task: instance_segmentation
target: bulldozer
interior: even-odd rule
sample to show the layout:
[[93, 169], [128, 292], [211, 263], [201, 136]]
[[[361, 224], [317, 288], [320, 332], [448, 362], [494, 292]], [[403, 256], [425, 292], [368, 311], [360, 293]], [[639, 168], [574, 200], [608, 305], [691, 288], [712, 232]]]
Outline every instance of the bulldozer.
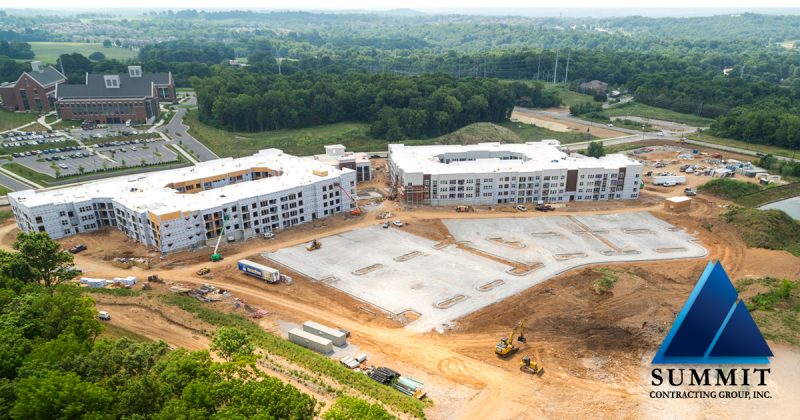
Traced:
[[540, 366], [537, 360], [528, 355], [527, 355], [522, 358], [520, 365], [520, 370], [523, 372], [535, 375], [540, 375], [543, 371], [543, 367]]
[[306, 247], [307, 251], [313, 251], [321, 248], [322, 244], [320, 240], [315, 239], [308, 243]]
[[522, 321], [519, 321], [515, 327], [509, 335], [509, 336], [501, 338], [501, 339], [496, 346], [495, 353], [499, 356], [506, 356], [519, 350], [519, 347], [515, 346], [514, 343], [515, 338], [519, 343], [525, 343], [526, 339], [524, 335], [524, 326]]

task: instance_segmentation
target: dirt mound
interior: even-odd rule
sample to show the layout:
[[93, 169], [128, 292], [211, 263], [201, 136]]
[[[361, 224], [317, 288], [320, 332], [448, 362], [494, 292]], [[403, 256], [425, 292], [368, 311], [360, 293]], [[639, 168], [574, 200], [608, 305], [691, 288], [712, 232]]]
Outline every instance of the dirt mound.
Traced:
[[490, 123], [475, 123], [464, 127], [454, 132], [439, 137], [436, 142], [439, 144], [459, 144], [464, 145], [485, 142], [520, 143], [522, 139], [512, 131], [506, 128]]

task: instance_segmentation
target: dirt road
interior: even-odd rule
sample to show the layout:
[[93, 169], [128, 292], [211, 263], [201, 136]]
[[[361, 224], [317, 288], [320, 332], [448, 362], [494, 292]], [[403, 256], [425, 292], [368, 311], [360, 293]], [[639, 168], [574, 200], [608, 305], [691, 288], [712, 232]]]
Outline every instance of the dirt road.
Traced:
[[[279, 334], [278, 322], [318, 321], [352, 331], [351, 342], [369, 354], [372, 363], [400, 368], [404, 373], [424, 380], [434, 404], [427, 412], [433, 418], [470, 418], [595, 417], [657, 417], [666, 412], [680, 412], [677, 402], [652, 402], [647, 396], [648, 382], [642, 373], [695, 282], [706, 261], [680, 261], [607, 265], [621, 276], [611, 294], [597, 294], [591, 286], [602, 275], [596, 266], [572, 270], [457, 321], [454, 330], [421, 334], [408, 331], [399, 324], [338, 291], [290, 272], [295, 281], [291, 286], [265, 284], [237, 272], [233, 264], [237, 259], [256, 256], [259, 252], [294, 245], [341, 232], [379, 223], [373, 215], [386, 210], [410, 224], [403, 229], [436, 240], [448, 240], [449, 234], [439, 220], [443, 218], [541, 217], [545, 214], [517, 212], [509, 208], [479, 208], [473, 213], [456, 213], [450, 208], [402, 209], [386, 201], [378, 209], [359, 218], [336, 217], [280, 232], [275, 240], [258, 239], [224, 248], [225, 261], [214, 264], [208, 262], [211, 250], [177, 253], [160, 260], [146, 248], [130, 241], [114, 230], [64, 239], [63, 244], [87, 243], [90, 249], [76, 256], [76, 264], [92, 277], [158, 274], [170, 282], [193, 285], [208, 283], [226, 289], [248, 304], [270, 311], [261, 326]], [[571, 203], [558, 209], [555, 214], [602, 214], [648, 210], [658, 217], [696, 234], [713, 259], [720, 259], [733, 279], [750, 276], [800, 277], [800, 259], [785, 252], [747, 248], [733, 230], [718, 220], [722, 202], [700, 195], [689, 214], [674, 215], [662, 212], [662, 196], [673, 192], [644, 193], [639, 201], [604, 203]], [[210, 327], [181, 311], [160, 315], [158, 311], [122, 305], [103, 297], [97, 307], [110, 310], [117, 325], [151, 338], [161, 338], [174, 345], [195, 349], [208, 345], [207, 337], [195, 333]], [[519, 320], [524, 320], [530, 338], [519, 353], [505, 360], [495, 357], [493, 346]], [[109, 258], [121, 255], [153, 257], [155, 265], [150, 269], [112, 267]], [[538, 356], [546, 370], [542, 378], [519, 372], [519, 361], [523, 354]], [[775, 406], [758, 405], [763, 416], [785, 414], [780, 409], [792, 397], [785, 392]], [[734, 414], [733, 406], [717, 401], [703, 401], [711, 411], [722, 417]], [[8, 248], [16, 232], [12, 224], [0, 227], [0, 246]], [[781, 376], [777, 385], [781, 390], [796, 390], [800, 376]], [[198, 277], [193, 273], [202, 266], [212, 268], [212, 278]], [[231, 310], [229, 305], [214, 304], [217, 310]], [[798, 360], [793, 350], [787, 350], [790, 360]]]

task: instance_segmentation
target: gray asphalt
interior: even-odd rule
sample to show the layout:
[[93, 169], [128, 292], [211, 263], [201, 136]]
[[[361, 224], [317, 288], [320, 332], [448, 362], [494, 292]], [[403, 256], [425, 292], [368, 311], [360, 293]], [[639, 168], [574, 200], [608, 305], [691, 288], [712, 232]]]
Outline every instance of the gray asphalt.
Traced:
[[2, 173], [0, 173], [0, 184], [14, 191], [18, 191], [25, 190], [33, 188], [32, 187]]
[[[181, 142], [182, 146], [191, 150], [195, 155], [198, 160], [203, 161], [218, 159], [220, 158], [199, 141], [191, 136], [188, 132], [188, 126], [183, 124], [183, 119], [187, 111], [186, 108], [177, 107], [176, 112], [172, 119], [166, 124], [157, 129], [160, 131], [168, 130], [167, 135], [171, 137], [174, 142]], [[188, 100], [180, 105], [196, 106], [196, 97], [193, 96]]]

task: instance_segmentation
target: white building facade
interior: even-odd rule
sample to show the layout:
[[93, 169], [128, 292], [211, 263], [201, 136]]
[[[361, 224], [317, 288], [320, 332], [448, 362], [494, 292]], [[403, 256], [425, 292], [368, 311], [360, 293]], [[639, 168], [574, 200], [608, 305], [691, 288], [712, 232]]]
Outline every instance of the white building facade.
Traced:
[[598, 159], [568, 154], [560, 150], [558, 140], [545, 140], [520, 144], [484, 143], [464, 146], [456, 145], [408, 146], [393, 144], [389, 146], [389, 166], [391, 183], [403, 203], [409, 205], [487, 205], [515, 203], [589, 201], [639, 198], [643, 164], [620, 154], [609, 155]]
[[9, 201], [19, 228], [26, 232], [46, 232], [54, 239], [107, 227], [114, 227], [137, 241], [154, 247], [163, 253], [195, 248], [213, 242], [220, 234], [240, 240], [344, 212], [349, 212], [356, 206], [347, 196], [356, 196], [356, 172], [349, 169], [338, 169], [322, 163], [285, 154], [277, 149], [266, 149], [252, 156], [237, 159], [227, 158], [204, 162], [192, 167], [112, 178], [67, 188], [45, 191], [26, 190], [9, 194]]

